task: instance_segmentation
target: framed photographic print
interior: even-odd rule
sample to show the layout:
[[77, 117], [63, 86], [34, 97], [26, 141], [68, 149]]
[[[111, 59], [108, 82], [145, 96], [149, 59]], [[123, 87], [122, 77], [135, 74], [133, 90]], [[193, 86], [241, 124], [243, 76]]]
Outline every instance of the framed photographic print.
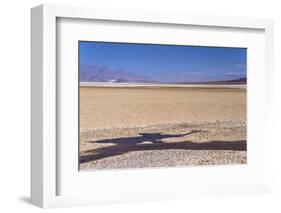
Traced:
[[268, 131], [271, 124], [270, 110], [272, 106], [273, 50], [273, 22], [269, 19], [205, 16], [198, 16], [182, 14], [166, 14], [136, 11], [103, 10], [92, 8], [44, 5], [32, 9], [32, 129], [31, 196], [33, 204], [44, 207], [68, 206], [123, 202], [138, 202], [146, 200], [161, 200], [205, 196], [262, 193], [270, 191], [270, 171], [267, 159], [268, 155], [267, 148], [270, 143]]

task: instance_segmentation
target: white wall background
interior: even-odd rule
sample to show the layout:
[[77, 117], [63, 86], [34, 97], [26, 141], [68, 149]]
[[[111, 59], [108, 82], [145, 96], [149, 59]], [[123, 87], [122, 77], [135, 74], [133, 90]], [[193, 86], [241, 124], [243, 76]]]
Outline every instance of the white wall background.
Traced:
[[30, 104], [30, 15], [30, 8], [43, 3], [68, 4], [74, 5], [119, 8], [126, 9], [152, 10], [166, 12], [182, 12], [194, 14], [208, 14], [257, 17], [267, 17], [275, 19], [275, 94], [276, 101], [275, 106], [275, 128], [273, 132], [275, 139], [272, 144], [273, 156], [272, 164], [275, 169], [274, 176], [275, 189], [273, 195], [268, 195], [199, 199], [165, 202], [115, 205], [48, 210], [54, 212], [65, 211], [74, 212], [78, 211], [89, 212], [152, 212], [240, 212], [281, 212], [281, 166], [277, 163], [281, 161], [281, 139], [279, 135], [281, 129], [278, 125], [281, 116], [281, 64], [279, 60], [281, 55], [281, 3], [277, 0], [234, 0], [230, 1], [222, 0], [171, 0], [167, 1], [161, 0], [141, 0], [137, 1], [129, 0], [82, 0], [78, 1], [70, 0], [42, 1], [36, 0], [9, 0], [1, 2], [0, 13], [1, 30], [0, 35], [0, 69], [1, 75], [0, 90], [1, 94], [0, 111], [0, 134], [1, 138], [0, 155], [0, 212], [7, 212], [17, 211], [26, 212], [36, 212], [40, 210], [28, 203], [29, 192], [30, 164], [29, 152], [30, 146], [30, 114], [29, 110]]

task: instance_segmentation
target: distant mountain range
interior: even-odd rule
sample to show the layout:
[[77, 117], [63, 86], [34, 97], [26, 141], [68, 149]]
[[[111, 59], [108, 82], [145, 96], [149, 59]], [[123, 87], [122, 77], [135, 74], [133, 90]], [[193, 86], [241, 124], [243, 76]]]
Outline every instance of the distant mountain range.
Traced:
[[94, 65], [80, 65], [80, 82], [101, 82], [122, 83], [161, 83], [166, 84], [170, 83], [179, 84], [205, 84], [216, 85], [229, 84], [242, 85], [247, 83], [247, 79], [246, 78], [242, 78], [231, 80], [214, 81], [194, 82], [164, 82], [156, 81], [152, 79], [139, 75], [127, 72], [125, 72], [121, 70], [113, 70], [104, 66]]
[[177, 84], [200, 84], [217, 85], [242, 85], [247, 84], [247, 78], [238, 78], [240, 79], [228, 80], [212, 81], [196, 82], [181, 82]]
[[238, 79], [232, 80], [216, 81], [211, 81], [207, 83], [212, 84], [233, 84], [231, 85], [236, 84], [238, 85], [243, 84], [247, 84], [247, 78], [240, 78]]
[[131, 73], [126, 72], [119, 70], [113, 70], [103, 66], [93, 65], [80, 65], [80, 82], [117, 82], [122, 83], [128, 82], [135, 83], [150, 83], [157, 82], [146, 77]]

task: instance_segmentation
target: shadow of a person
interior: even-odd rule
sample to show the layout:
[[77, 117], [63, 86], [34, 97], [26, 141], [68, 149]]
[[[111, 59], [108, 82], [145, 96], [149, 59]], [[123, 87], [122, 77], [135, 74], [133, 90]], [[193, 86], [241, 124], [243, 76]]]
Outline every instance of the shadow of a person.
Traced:
[[91, 143], [102, 144], [109, 144], [107, 143], [113, 144], [117, 144], [126, 146], [129, 145], [135, 145], [148, 141], [152, 143], [162, 143], [162, 139], [173, 138], [177, 138], [196, 133], [202, 132], [204, 131], [198, 130], [193, 130], [187, 133], [177, 134], [172, 134], [152, 133], [139, 133], [139, 136], [124, 138], [120, 138], [106, 139], [95, 141], [91, 141]]

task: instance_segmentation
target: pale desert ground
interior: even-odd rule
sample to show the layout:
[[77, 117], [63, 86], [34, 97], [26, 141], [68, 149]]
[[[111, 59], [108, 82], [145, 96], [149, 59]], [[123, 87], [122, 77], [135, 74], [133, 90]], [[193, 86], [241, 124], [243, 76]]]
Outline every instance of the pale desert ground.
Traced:
[[80, 170], [103, 169], [138, 168], [156, 167], [212, 165], [225, 164], [243, 164], [247, 162], [246, 151], [246, 88], [223, 86], [218, 87], [208, 86], [201, 87], [197, 85], [196, 87], [185, 87], [151, 86], [125, 87], [80, 86]]

